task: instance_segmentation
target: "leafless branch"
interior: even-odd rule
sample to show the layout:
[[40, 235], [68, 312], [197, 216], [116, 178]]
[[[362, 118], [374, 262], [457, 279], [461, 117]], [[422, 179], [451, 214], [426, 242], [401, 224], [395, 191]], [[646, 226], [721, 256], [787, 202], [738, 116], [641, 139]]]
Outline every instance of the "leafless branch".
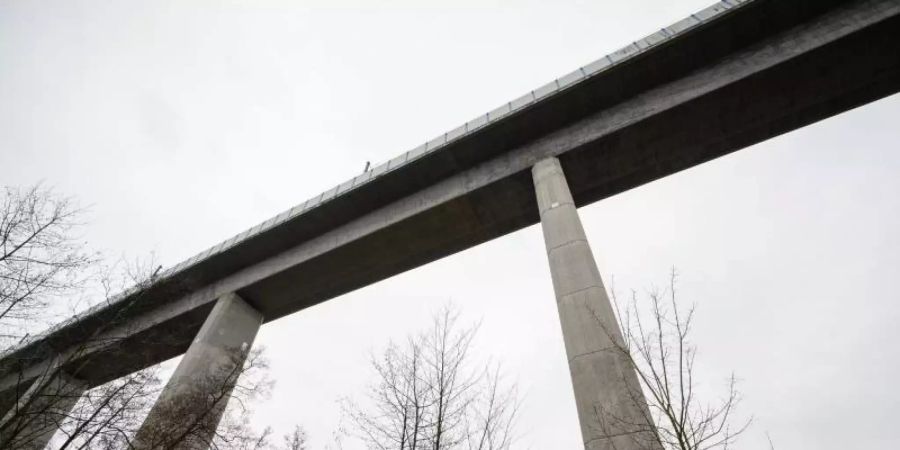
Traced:
[[446, 307], [436, 315], [427, 331], [410, 337], [401, 345], [390, 343], [381, 356], [371, 358], [377, 381], [370, 387], [364, 406], [345, 399], [344, 410], [351, 423], [353, 435], [362, 440], [372, 449], [429, 450], [457, 449], [488, 450], [509, 449], [514, 439], [514, 430], [519, 404], [515, 388], [506, 387], [499, 366], [484, 364], [480, 367], [473, 365], [471, 348], [479, 326], [463, 327], [459, 325], [459, 314], [451, 307]]
[[[672, 269], [669, 284], [665, 292], [651, 291], [643, 303], [634, 292], [623, 310], [614, 290], [612, 296], [622, 327], [623, 342], [615, 344], [636, 370], [643, 392], [631, 392], [631, 401], [648, 403], [649, 416], [643, 422], [654, 424], [653, 435], [658, 441], [638, 443], [640, 447], [650, 449], [662, 447], [666, 449], [689, 450], [728, 449], [748, 427], [752, 419], [743, 420], [736, 426], [732, 425], [740, 397], [735, 376], [727, 379], [726, 394], [719, 402], [701, 402], [695, 395], [696, 380], [694, 370], [696, 347], [690, 340], [695, 311], [693, 304], [685, 310], [676, 294], [677, 273]], [[599, 427], [606, 432], [616, 429], [625, 420], [611, 411], [595, 411]]]

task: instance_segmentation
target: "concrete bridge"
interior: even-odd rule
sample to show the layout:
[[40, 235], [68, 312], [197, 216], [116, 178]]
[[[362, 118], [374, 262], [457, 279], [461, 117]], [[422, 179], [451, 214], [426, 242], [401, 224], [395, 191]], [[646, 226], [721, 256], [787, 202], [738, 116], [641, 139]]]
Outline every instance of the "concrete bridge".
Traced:
[[[900, 91], [900, 0], [725, 0], [565, 75], [332, 188], [159, 274], [150, 284], [125, 293], [34, 338], [0, 357], [0, 415], [24, 397], [44, 388], [46, 373], [69, 377], [84, 390], [188, 352], [175, 374], [190, 374], [217, 349], [251, 343], [259, 325], [522, 228], [542, 222], [586, 448], [606, 448], [610, 441], [591, 426], [590, 412], [598, 403], [633, 414], [614, 400], [634, 374], [611, 380], [603, 369], [623, 363], [601, 351], [617, 336], [599, 332], [598, 323], [584, 320], [582, 307], [601, 312], [608, 325], [617, 328], [575, 209]], [[165, 390], [170, 397], [191, 380], [176, 375]]]

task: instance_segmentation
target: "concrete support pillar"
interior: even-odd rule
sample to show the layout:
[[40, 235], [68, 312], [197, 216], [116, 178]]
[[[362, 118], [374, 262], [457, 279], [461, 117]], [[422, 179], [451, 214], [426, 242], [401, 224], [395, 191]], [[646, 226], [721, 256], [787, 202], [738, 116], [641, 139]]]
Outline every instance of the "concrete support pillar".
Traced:
[[631, 450], [660, 448], [655, 443], [655, 434], [652, 430], [652, 421], [635, 370], [625, 354], [620, 351], [623, 338], [586, 237], [561, 166], [557, 158], [549, 158], [536, 164], [532, 170], [541, 221], [575, 397], [584, 445], [587, 450]]
[[232, 390], [263, 319], [262, 315], [233, 292], [220, 298], [189, 348], [135, 437], [135, 448], [140, 449], [173, 448], [178, 449], [206, 449], [213, 437]]
[[83, 394], [87, 389], [87, 384], [60, 371], [53, 371], [46, 374], [33, 382], [25, 392], [5, 414], [0, 422], [0, 448], [13, 448], [25, 450], [39, 450], [44, 449]]

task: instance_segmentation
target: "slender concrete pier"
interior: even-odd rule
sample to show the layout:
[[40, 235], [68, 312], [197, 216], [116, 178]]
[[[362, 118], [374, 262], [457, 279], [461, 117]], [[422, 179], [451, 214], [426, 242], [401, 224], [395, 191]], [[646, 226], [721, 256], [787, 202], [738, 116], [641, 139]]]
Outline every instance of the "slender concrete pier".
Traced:
[[264, 317], [236, 294], [232, 293], [219, 298], [213, 309], [136, 435], [135, 447], [139, 449], [171, 448], [180, 449], [207, 449], [214, 434], [257, 332]]
[[594, 450], [605, 449], [629, 450], [656, 448], [652, 426], [652, 421], [635, 370], [627, 358], [620, 350], [623, 338], [586, 237], [564, 174], [558, 159], [552, 157], [535, 164], [532, 171], [540, 216], [566, 349], [585, 449]]
[[87, 389], [87, 384], [60, 371], [54, 371], [36, 380], [3, 417], [0, 423], [0, 447], [9, 448], [41, 450], [45, 448], [61, 424]]

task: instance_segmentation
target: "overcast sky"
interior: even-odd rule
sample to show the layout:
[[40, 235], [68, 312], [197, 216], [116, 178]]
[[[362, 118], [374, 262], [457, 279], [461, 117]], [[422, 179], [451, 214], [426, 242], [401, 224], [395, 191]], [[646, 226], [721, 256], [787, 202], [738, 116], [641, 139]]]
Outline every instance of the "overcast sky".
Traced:
[[[168, 267], [362, 171], [366, 161], [382, 162], [505, 102], [708, 5], [708, 0], [537, 1], [188, 1], [65, 1], [9, 1], [0, 3], [0, 184], [22, 186], [42, 181], [92, 207], [86, 240], [111, 256], [141, 257], [153, 253]], [[896, 284], [900, 270], [900, 126], [900, 98], [891, 97], [581, 209], [584, 225], [604, 276], [622, 292], [665, 284], [670, 266], [679, 268], [682, 298], [697, 303], [696, 333], [703, 386], [716, 389], [733, 369], [739, 377], [745, 397], [741, 412], [756, 419], [739, 448], [766, 449], [768, 432], [779, 449], [894, 449], [900, 373], [900, 305]], [[392, 338], [402, 338], [447, 301], [460, 305], [467, 320], [483, 320], [478, 348], [499, 358], [525, 394], [517, 449], [578, 449], [579, 430], [540, 228], [532, 227], [335, 299], [264, 326], [255, 345], [266, 346], [277, 383], [271, 399], [260, 405], [255, 421], [285, 433], [295, 422], [304, 425], [317, 448], [323, 447], [340, 420], [338, 397], [358, 394], [368, 382], [367, 355]]]

